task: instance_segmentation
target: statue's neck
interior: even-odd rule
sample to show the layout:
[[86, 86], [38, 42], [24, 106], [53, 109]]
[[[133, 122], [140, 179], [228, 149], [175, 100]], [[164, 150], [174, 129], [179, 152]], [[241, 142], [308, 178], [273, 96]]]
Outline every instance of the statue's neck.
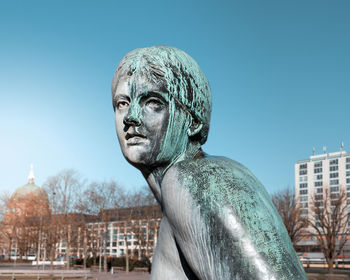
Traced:
[[161, 183], [165, 175], [170, 168], [175, 164], [182, 161], [191, 159], [195, 158], [197, 154], [202, 153], [201, 147], [200, 143], [196, 142], [189, 142], [187, 145], [186, 149], [167, 165], [165, 166], [160, 166], [153, 169], [149, 171], [142, 171], [142, 173], [149, 185], [155, 196], [159, 203], [161, 200]]

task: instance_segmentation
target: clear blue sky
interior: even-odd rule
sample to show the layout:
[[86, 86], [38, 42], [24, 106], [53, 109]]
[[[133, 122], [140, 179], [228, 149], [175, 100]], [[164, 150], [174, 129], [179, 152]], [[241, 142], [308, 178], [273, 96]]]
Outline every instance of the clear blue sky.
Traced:
[[346, 150], [350, 150], [350, 0], [326, 1], [319, 0], [275, 1], [246, 0], [236, 1], [62, 1], [10, 1], [0, 0], [0, 191], [11, 191], [27, 182], [30, 162], [35, 166], [36, 183], [40, 185], [50, 176], [65, 168], [75, 168], [88, 180], [114, 179], [127, 188], [137, 188], [146, 184], [137, 170], [127, 164], [120, 151], [115, 132], [110, 87], [114, 70], [124, 54], [135, 48], [156, 45], [171, 45], [185, 50], [197, 61], [209, 79], [213, 94], [213, 108], [210, 135], [204, 149], [208, 154], [223, 155], [241, 162], [254, 172], [270, 193], [294, 185], [294, 162], [310, 157], [313, 145], [319, 153], [325, 144], [329, 152], [339, 150], [340, 142], [344, 141]]

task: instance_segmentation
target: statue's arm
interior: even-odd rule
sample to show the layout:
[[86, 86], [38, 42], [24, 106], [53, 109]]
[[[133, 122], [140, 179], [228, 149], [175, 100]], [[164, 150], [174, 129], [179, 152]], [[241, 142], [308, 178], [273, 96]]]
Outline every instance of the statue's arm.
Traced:
[[[286, 248], [279, 232], [279, 220], [276, 227], [276, 213], [271, 213], [270, 205], [261, 199], [258, 189], [242, 196], [242, 190], [235, 194], [235, 190], [231, 190], [222, 197], [229, 196], [225, 203], [212, 192], [213, 188], [218, 188], [217, 183], [210, 176], [206, 176], [206, 191], [201, 191], [204, 186], [203, 181], [197, 181], [198, 176], [191, 176], [190, 185], [186, 185], [186, 180], [181, 180], [186, 174], [172, 170], [169, 176], [162, 185], [162, 197], [165, 212], [173, 229], [174, 235], [180, 254], [184, 257], [183, 265], [188, 266], [198, 279], [232, 279], [236, 278], [255, 279], [300, 279], [306, 279], [304, 273], [298, 265], [295, 253]], [[228, 190], [220, 189], [220, 194]], [[236, 206], [233, 198], [238, 201]], [[239, 199], [234, 195], [241, 195]], [[231, 200], [231, 204], [226, 202]], [[276, 261], [271, 261], [274, 257]]]

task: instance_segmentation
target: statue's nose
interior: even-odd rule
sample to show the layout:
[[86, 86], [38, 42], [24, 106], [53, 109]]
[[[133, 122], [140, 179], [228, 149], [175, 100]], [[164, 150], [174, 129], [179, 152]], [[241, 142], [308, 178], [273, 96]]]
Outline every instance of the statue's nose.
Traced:
[[139, 126], [141, 125], [140, 114], [140, 108], [136, 108], [138, 107], [136, 106], [131, 105], [128, 112], [125, 116], [123, 120], [123, 122], [125, 125], [132, 126]]

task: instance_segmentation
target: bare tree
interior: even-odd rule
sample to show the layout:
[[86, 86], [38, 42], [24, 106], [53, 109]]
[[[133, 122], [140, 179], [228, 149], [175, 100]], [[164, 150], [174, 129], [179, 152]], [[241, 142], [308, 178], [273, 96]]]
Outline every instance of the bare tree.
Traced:
[[57, 246], [60, 241], [60, 231], [61, 227], [60, 223], [62, 219], [61, 218], [60, 216], [56, 215], [53, 213], [46, 218], [48, 218], [43, 229], [43, 232], [46, 239], [46, 248], [50, 262], [51, 269], [53, 269], [53, 261], [55, 260], [56, 254]]
[[296, 200], [294, 193], [288, 188], [287, 188], [273, 195], [272, 196], [272, 201], [280, 215], [286, 228], [293, 245], [295, 247], [305, 233], [305, 230], [307, 226], [307, 222], [301, 215], [301, 206]]
[[10, 195], [8, 192], [2, 192], [0, 196], [0, 221], [4, 221], [7, 211], [7, 205], [9, 201], [11, 196]]
[[0, 221], [1, 247], [6, 247], [8, 254], [8, 260], [10, 260], [10, 258], [12, 247], [12, 242], [14, 237], [14, 233], [13, 228], [15, 225], [6, 216], [7, 211], [8, 213], [8, 209], [7, 207], [10, 200], [10, 194], [6, 192], [5, 192], [1, 194], [0, 199]]
[[349, 234], [349, 228], [348, 226], [349, 218], [346, 193], [342, 187], [338, 193], [331, 193], [328, 188], [326, 188], [322, 198], [319, 194], [312, 198], [311, 212], [308, 219], [308, 223], [310, 227], [310, 234], [315, 237], [324, 254], [326, 260], [328, 264], [328, 269], [330, 273], [332, 273], [335, 260], [340, 253], [347, 241], [347, 237]]
[[[108, 235], [108, 224], [110, 223], [111, 217], [116, 215], [116, 210], [120, 207], [124, 205], [125, 197], [125, 191], [112, 180], [111, 181], [99, 182], [93, 182], [87, 187], [78, 203], [78, 207], [81, 211], [91, 215], [96, 215], [101, 222], [103, 229], [99, 228], [99, 235], [93, 230], [85, 232], [89, 233], [90, 241], [90, 249], [94, 250], [92, 254], [95, 256], [97, 252], [95, 250], [99, 249], [103, 250], [104, 262], [104, 270], [107, 271], [107, 253], [106, 246]], [[96, 244], [98, 244], [98, 248], [97, 248]]]
[[[161, 216], [161, 210], [149, 188], [145, 187], [139, 191], [129, 194], [126, 205], [128, 206], [128, 215], [125, 216], [126, 222], [128, 226], [126, 230], [128, 234], [132, 233], [137, 240], [138, 248], [137, 256], [140, 260], [142, 256], [148, 259], [150, 256], [150, 249], [155, 250], [155, 244], [158, 231], [159, 227], [159, 223]], [[127, 242], [126, 238], [124, 242]], [[128, 252], [128, 246], [127, 249]]]
[[49, 198], [51, 204], [51, 208], [55, 209], [56, 220], [55, 222], [57, 226], [56, 228], [60, 234], [60, 239], [65, 241], [66, 245], [66, 254], [67, 268], [70, 268], [70, 260], [71, 246], [78, 237], [77, 232], [74, 228], [77, 221], [78, 220], [76, 214], [78, 210], [77, 210], [76, 206], [81, 193], [83, 183], [77, 171], [70, 169], [66, 169], [54, 176], [49, 177], [43, 185]]

